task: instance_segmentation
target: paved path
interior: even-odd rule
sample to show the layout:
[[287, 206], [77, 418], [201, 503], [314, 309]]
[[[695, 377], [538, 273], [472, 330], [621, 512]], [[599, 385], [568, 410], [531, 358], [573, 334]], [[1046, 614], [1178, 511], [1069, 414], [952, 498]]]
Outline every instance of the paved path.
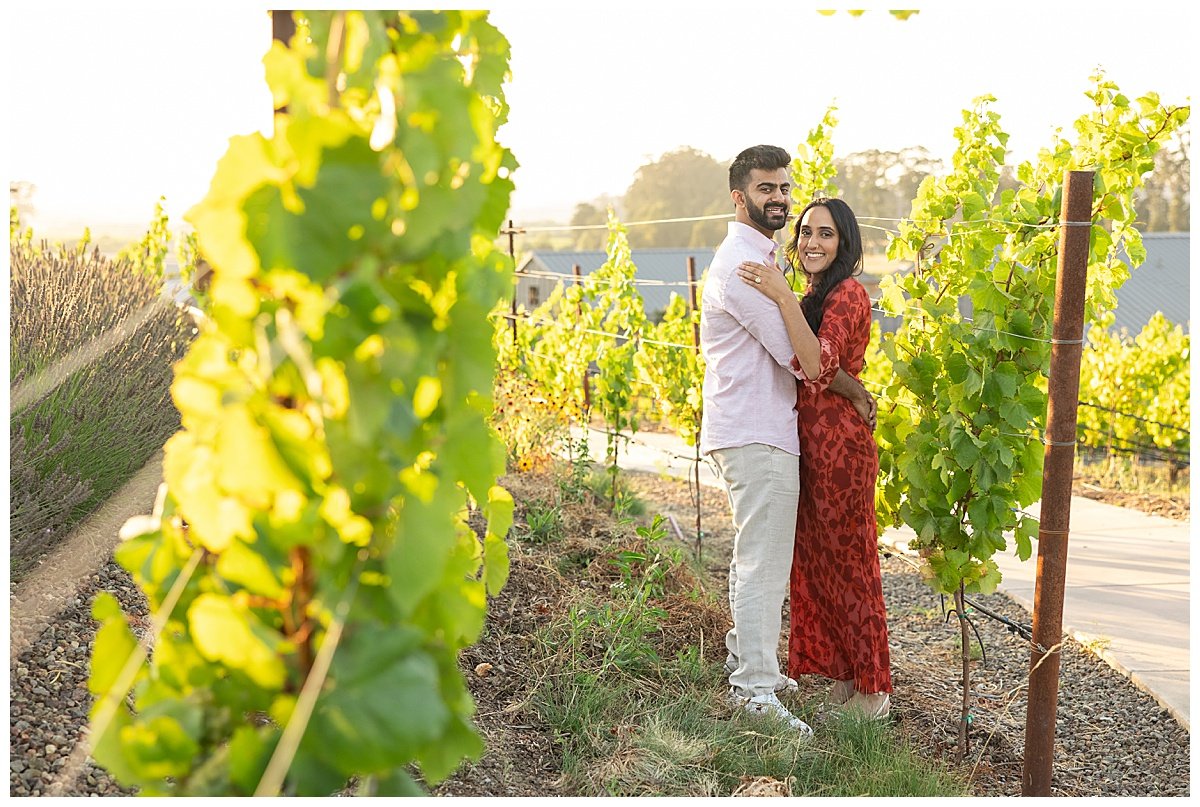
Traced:
[[[1190, 524], [1078, 497], [1072, 497], [1063, 628], [1155, 699], [1190, 732]], [[685, 477], [690, 473], [694, 451], [673, 435], [638, 432], [623, 451], [619, 465], [628, 469]], [[1032, 613], [1036, 567], [1036, 554], [1024, 564], [1010, 552], [994, 556], [1004, 577], [1000, 589]], [[914, 532], [907, 528], [886, 530], [882, 540], [904, 551]], [[605, 435], [591, 430], [588, 440], [594, 460], [603, 461], [606, 445]], [[701, 483], [722, 488], [710, 463], [702, 464]], [[1037, 503], [1026, 510], [1036, 515], [1041, 511]]]

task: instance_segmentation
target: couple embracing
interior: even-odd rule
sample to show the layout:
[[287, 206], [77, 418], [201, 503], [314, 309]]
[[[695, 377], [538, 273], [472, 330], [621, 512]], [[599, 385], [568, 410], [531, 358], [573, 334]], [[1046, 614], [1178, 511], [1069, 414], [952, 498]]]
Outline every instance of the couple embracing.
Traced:
[[[870, 330], [870, 300], [855, 277], [862, 270], [862, 241], [853, 211], [839, 198], [818, 199], [807, 205], [789, 230], [782, 252], [807, 277], [807, 293], [798, 301], [781, 269], [774, 233], [786, 227], [790, 205], [790, 156], [783, 148], [761, 145], [744, 150], [730, 165], [729, 184], [736, 215], [709, 268], [701, 310], [701, 343], [706, 366], [701, 451], [714, 459], [728, 492], [736, 532], [729, 572], [729, 599], [734, 627], [726, 635], [730, 703], [752, 713], [777, 716], [806, 736], [813, 730], [789, 711], [777, 696], [798, 690], [795, 676], [815, 674], [831, 680], [829, 700], [840, 708], [879, 718], [888, 716], [891, 676], [874, 511], [874, 492], [878, 463], [874, 438], [875, 401], [855, 378], [861, 372]], [[785, 594], [790, 593], [790, 624], [786, 676], [780, 670], [777, 652]]]

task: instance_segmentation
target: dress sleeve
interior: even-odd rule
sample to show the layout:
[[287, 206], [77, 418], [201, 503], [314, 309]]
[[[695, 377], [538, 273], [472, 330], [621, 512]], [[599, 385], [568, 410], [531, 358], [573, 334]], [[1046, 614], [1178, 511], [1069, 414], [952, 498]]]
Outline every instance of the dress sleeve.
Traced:
[[813, 379], [801, 379], [806, 392], [823, 392], [833, 380], [841, 365], [841, 357], [845, 347], [865, 321], [869, 328], [870, 314], [870, 298], [862, 284], [852, 278], [847, 278], [829, 293], [826, 299], [824, 313], [818, 335], [821, 351], [819, 374]]

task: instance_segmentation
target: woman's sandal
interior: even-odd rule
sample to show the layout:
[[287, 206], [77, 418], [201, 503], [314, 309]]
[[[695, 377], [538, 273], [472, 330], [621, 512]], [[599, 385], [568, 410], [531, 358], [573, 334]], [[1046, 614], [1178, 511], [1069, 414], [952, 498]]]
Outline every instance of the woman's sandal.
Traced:
[[837, 711], [877, 720], [885, 721], [890, 719], [890, 694], [885, 692], [870, 694], [855, 692]]

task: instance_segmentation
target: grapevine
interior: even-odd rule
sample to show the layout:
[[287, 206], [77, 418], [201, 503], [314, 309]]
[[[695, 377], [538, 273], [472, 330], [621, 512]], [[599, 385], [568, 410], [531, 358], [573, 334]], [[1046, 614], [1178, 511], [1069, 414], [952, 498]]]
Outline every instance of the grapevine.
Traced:
[[[435, 783], [481, 749], [456, 653], [481, 631], [486, 597], [505, 584], [512, 499], [495, 481], [503, 469], [503, 449], [487, 425], [495, 360], [486, 314], [511, 281], [511, 262], [491, 245], [508, 205], [514, 159], [494, 138], [507, 113], [501, 86], [508, 72], [508, 43], [481, 12], [297, 12], [297, 33], [288, 45], [276, 42], [263, 61], [277, 110], [274, 135], [234, 136], [203, 201], [189, 212], [199, 250], [213, 266], [209, 320], [176, 371], [172, 392], [184, 426], [165, 446], [164, 483], [153, 514], [127, 523], [116, 556], [146, 594], [159, 625], [149, 665], [125, 664], [137, 645], [113, 597], [99, 596], [93, 610], [101, 624], [93, 655], [93, 757], [120, 781], [148, 795], [330, 795], [357, 777], [361, 794], [419, 793], [412, 771]], [[466, 521], [475, 510], [488, 522], [479, 540]]]
[[[1020, 510], [1039, 498], [1049, 349], [1057, 249], [1057, 228], [1064, 172], [1079, 166], [1097, 167], [1088, 288], [1088, 318], [1094, 320], [1115, 303], [1114, 291], [1129, 271], [1116, 255], [1123, 245], [1135, 265], [1145, 258], [1134, 222], [1132, 198], [1160, 143], [1187, 119], [1188, 108], [1166, 108], [1151, 93], [1132, 105], [1099, 73], [1091, 96], [1096, 109], [1075, 123], [1081, 138], [1075, 146], [1062, 139], [1016, 170], [1021, 186], [996, 195], [1006, 136], [986, 96], [964, 114], [950, 176], [924, 180], [910, 214], [889, 246], [889, 258], [913, 260], [916, 270], [900, 279], [885, 278], [881, 285], [884, 311], [905, 316], [901, 331], [882, 340], [886, 359], [884, 397], [898, 405], [881, 409], [877, 434], [881, 457], [881, 483], [876, 493], [880, 527], [904, 522], [916, 530], [928, 581], [941, 592], [994, 590], [1001, 576], [991, 556], [1004, 548], [1011, 533], [1021, 559], [1030, 557], [1038, 521]], [[959, 297], [970, 297], [974, 319], [968, 322], [958, 312]]]
[[587, 314], [595, 329], [616, 336], [600, 340], [596, 363], [599, 371], [595, 382], [597, 409], [608, 428], [608, 469], [611, 485], [611, 502], [616, 505], [618, 498], [617, 484], [619, 449], [618, 435], [625, 430], [637, 431], [636, 418], [632, 417], [636, 356], [646, 324], [643, 301], [634, 283], [636, 268], [632, 261], [626, 231], [609, 211], [607, 260], [592, 276], [594, 282], [585, 288], [584, 301]]
[[163, 204], [165, 200], [161, 196], [155, 207], [150, 226], [145, 235], [138, 241], [131, 244], [117, 254], [117, 260], [128, 261], [136, 270], [161, 281], [165, 276], [165, 260], [170, 251], [171, 232], [169, 226], [169, 219], [164, 210]]
[[1147, 453], [1161, 452], [1169, 456], [1186, 456], [1190, 449], [1190, 338], [1179, 325], [1171, 325], [1161, 313], [1156, 313], [1135, 337], [1110, 330], [1113, 317], [1109, 314], [1089, 329], [1081, 366], [1081, 386], [1085, 400], [1078, 414], [1078, 437], [1084, 445], [1107, 448], [1110, 457], [1135, 450]]
[[835, 181], [837, 170], [833, 160], [834, 150], [832, 132], [837, 127], [836, 106], [830, 105], [824, 114], [820, 123], [809, 132], [804, 142], [797, 145], [797, 156], [792, 160], [791, 174], [794, 185], [793, 192], [794, 201], [792, 213], [797, 213], [813, 199], [822, 196], [834, 196], [838, 193]]
[[[698, 438], [702, 413], [702, 382], [704, 370], [703, 357], [699, 350], [685, 347], [693, 342], [693, 335], [699, 323], [699, 311], [693, 311], [685, 299], [673, 293], [658, 325], [646, 324], [647, 337], [635, 358], [640, 384], [647, 388], [646, 396], [657, 404], [662, 419], [690, 446], [694, 446]], [[703, 294], [701, 285], [696, 291], [697, 299]]]

